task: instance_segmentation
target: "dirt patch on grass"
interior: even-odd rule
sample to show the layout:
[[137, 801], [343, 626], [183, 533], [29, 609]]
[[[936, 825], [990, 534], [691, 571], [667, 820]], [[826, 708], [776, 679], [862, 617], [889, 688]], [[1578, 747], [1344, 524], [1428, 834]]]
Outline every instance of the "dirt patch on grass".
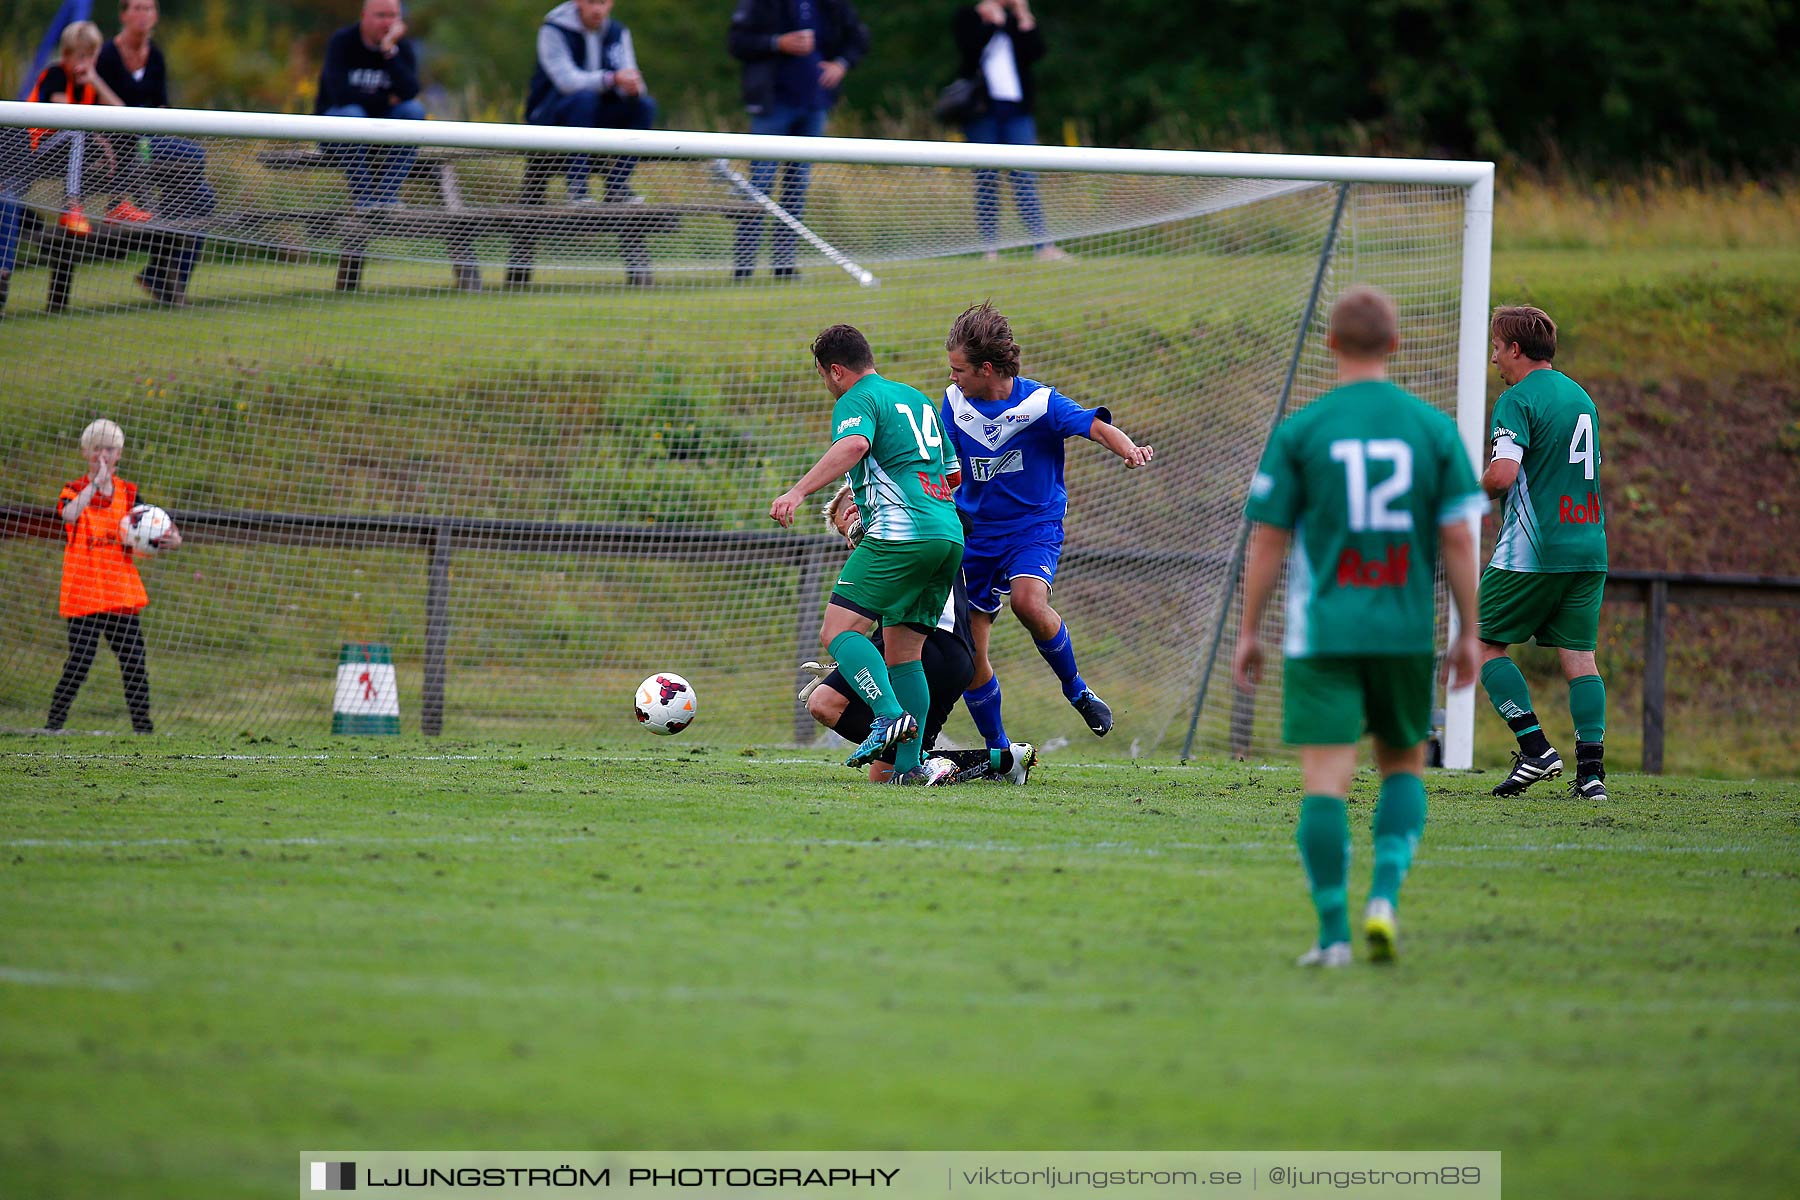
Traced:
[[1667, 570], [1800, 576], [1800, 390], [1789, 381], [1745, 380], [1725, 385], [1683, 381], [1641, 385], [1598, 383], [1588, 387], [1602, 415], [1609, 556], [1614, 569]]

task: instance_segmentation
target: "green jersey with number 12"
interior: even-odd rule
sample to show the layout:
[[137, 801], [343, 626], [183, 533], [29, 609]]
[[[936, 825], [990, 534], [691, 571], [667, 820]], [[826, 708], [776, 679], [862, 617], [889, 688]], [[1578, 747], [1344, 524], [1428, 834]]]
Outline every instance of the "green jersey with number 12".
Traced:
[[1480, 515], [1489, 508], [1452, 420], [1391, 383], [1370, 381], [1337, 387], [1282, 423], [1273, 434], [1252, 483], [1246, 514], [1252, 521], [1291, 530], [1284, 653], [1290, 657], [1431, 655], [1435, 649], [1435, 582], [1440, 526]]
[[955, 506], [954, 493], [945, 476], [957, 469], [957, 459], [944, 438], [933, 402], [918, 390], [871, 372], [840, 396], [833, 410], [833, 441], [857, 435], [869, 440], [871, 449], [847, 474], [863, 519], [865, 536], [886, 541], [946, 540], [961, 544], [964, 539]]
[[1597, 408], [1584, 389], [1558, 370], [1531, 370], [1496, 401], [1491, 438], [1495, 458], [1519, 462], [1519, 474], [1504, 500], [1502, 524], [1491, 562], [1496, 569], [1526, 573], [1606, 572], [1608, 561], [1599, 471], [1601, 456]]

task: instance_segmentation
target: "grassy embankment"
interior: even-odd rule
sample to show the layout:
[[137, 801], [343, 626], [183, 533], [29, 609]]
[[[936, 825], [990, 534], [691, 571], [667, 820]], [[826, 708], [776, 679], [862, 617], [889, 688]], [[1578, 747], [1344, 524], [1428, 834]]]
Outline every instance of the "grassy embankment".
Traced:
[[[1494, 298], [1543, 304], [1564, 324], [1563, 366], [1592, 389], [1606, 416], [1607, 477], [1615, 566], [1796, 574], [1794, 497], [1800, 494], [1800, 428], [1792, 380], [1800, 353], [1795, 297], [1800, 291], [1800, 202], [1766, 189], [1702, 190], [1664, 184], [1636, 189], [1502, 187], [1497, 215]], [[173, 317], [200, 354], [242, 366], [243, 403], [208, 394], [189, 416], [194, 428], [228, 441], [235, 412], [290, 390], [323, 421], [361, 389], [392, 389], [384, 445], [411, 432], [420, 443], [459, 435], [407, 401], [407, 379], [446, 368], [460, 339], [490, 337], [514, 296], [394, 298], [417, 321], [421, 303], [430, 305], [431, 334], [391, 346], [376, 365], [310, 360], [259, 364], [255, 355], [280, 344], [287, 303], [307, 304], [308, 318], [354, 327], [379, 316], [363, 305], [317, 307], [307, 293], [265, 298], [266, 267], [209, 265], [196, 282], [197, 309]], [[1771, 613], [1678, 612], [1672, 649], [1670, 765], [1678, 770], [1800, 770], [1792, 743], [1795, 636]], [[709, 411], [699, 388], [659, 363], [645, 366], [649, 386], [609, 401], [617, 433], [587, 450], [594, 485], [628, 465], [647, 479], [639, 497], [685, 488], [684, 506], [746, 511], [782, 481], [789, 466], [739, 438], [754, 413]], [[85, 271], [80, 288], [85, 303], [129, 306], [83, 322], [26, 320], [0, 337], [0, 353], [56, 360], [56, 342], [102, 334], [121, 348], [168, 335], [172, 315], [136, 308], [129, 268], [120, 264]], [[694, 287], [692, 313], [665, 345], [644, 347], [648, 359], [666, 360], [682, 329], [713, 335], [728, 322], [746, 349], [745, 378], [775, 386], [792, 385], [797, 369], [760, 346], [757, 322], [775, 320], [760, 295], [723, 296], [713, 287]], [[1629, 606], [1612, 606], [1605, 634], [1605, 669], [1613, 681], [1615, 762], [1635, 761], [1637, 619]], [[534, 501], [531, 446], [553, 446], [568, 411], [545, 409], [542, 429], [521, 439], [528, 457], [492, 473], [496, 513]], [[520, 340], [516, 374], [474, 381], [465, 399], [480, 411], [481, 389], [531, 388], [555, 394], [557, 344]], [[348, 502], [406, 482], [406, 463], [373, 452], [355, 477], [313, 471], [310, 486]], [[885, 348], [908, 355], [935, 342], [934, 315], [968, 291], [965, 278], [903, 320]], [[1108, 331], [1109, 339], [1158, 349], [1196, 317], [1173, 299], [1146, 316], [1144, 329]], [[60, 416], [23, 394], [6, 436], [9, 462], [59, 431], [39, 426]], [[284, 464], [272, 456], [244, 459], [238, 476], [192, 481], [203, 496], [216, 487], [220, 504]], [[593, 302], [579, 293], [537, 299], [545, 330], [580, 321]], [[687, 439], [733, 468], [707, 478], [676, 462], [663, 439]], [[383, 269], [389, 287], [437, 285], [440, 269], [401, 264]], [[1563, 742], [1560, 687], [1540, 677], [1541, 708]], [[43, 273], [30, 272], [15, 285], [15, 312], [34, 308]], [[817, 321], [831, 318], [836, 302], [805, 290], [794, 297]], [[1145, 278], [1143, 293], [1179, 297], [1182, 280]], [[1483, 748], [1497, 758], [1506, 739], [1484, 713]], [[145, 379], [146, 404], [159, 405], [177, 381]], [[1019, 264], [1007, 281], [1029, 296], [1037, 269]], [[552, 604], [542, 615], [550, 640], [571, 614]], [[292, 269], [313, 276], [320, 294], [329, 288], [330, 267]], [[1538, 676], [1548, 655], [1526, 652], [1527, 666]], [[162, 480], [185, 463], [148, 463]], [[250, 577], [249, 585], [280, 589], [288, 581]], [[386, 611], [415, 611], [410, 592]], [[211, 631], [230, 651], [232, 631]], [[587, 520], [622, 515], [574, 512]]]
[[[1800, 576], [1800, 336], [1800, 193], [1753, 186], [1696, 188], [1665, 180], [1641, 185], [1584, 188], [1522, 184], [1502, 188], [1496, 215], [1495, 303], [1538, 303], [1559, 320], [1563, 334], [1559, 363], [1594, 394], [1604, 420], [1609, 533], [1614, 567]], [[1673, 770], [1800, 772], [1800, 747], [1793, 738], [1800, 685], [1800, 632], [1787, 612], [1714, 608], [1671, 611], [1668, 761]], [[1611, 685], [1609, 735], [1615, 761], [1635, 765], [1640, 721], [1636, 681], [1641, 645], [1641, 608], [1616, 603], [1605, 610], [1601, 657]], [[1559, 745], [1571, 744], [1564, 693], [1548, 651], [1526, 651], [1540, 709]], [[1479, 744], [1505, 746], [1505, 730], [1483, 703]]]

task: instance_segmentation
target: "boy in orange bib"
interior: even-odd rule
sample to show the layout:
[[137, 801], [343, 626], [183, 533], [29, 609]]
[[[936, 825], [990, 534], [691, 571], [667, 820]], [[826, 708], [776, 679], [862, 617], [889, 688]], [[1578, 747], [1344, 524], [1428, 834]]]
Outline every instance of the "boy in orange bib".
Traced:
[[[90, 468], [88, 474], [63, 486], [57, 508], [66, 529], [60, 592], [60, 614], [68, 623], [69, 657], [54, 693], [46, 727], [53, 731], [63, 728], [71, 704], [92, 665], [102, 636], [119, 659], [126, 699], [135, 733], [152, 733], [145, 649], [139, 615], [149, 602], [131, 550], [121, 541], [120, 522], [137, 503], [137, 486], [114, 475], [125, 442], [121, 428], [110, 420], [98, 419], [84, 430], [79, 443]], [[173, 526], [155, 545], [161, 551], [180, 546], [180, 532]]]

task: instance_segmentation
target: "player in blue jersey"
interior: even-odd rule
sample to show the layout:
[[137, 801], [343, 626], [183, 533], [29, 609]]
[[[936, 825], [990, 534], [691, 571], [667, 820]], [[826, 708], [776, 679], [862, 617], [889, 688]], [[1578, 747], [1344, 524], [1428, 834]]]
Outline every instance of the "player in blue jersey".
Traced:
[[1119, 456], [1129, 470], [1152, 460], [1153, 448], [1139, 445], [1113, 425], [1107, 408], [1084, 409], [1049, 386], [1020, 376], [1020, 352], [1005, 316], [985, 302], [963, 311], [945, 338], [952, 383], [946, 390], [941, 421], [964, 468], [955, 503], [969, 523], [962, 569], [971, 609], [976, 669], [963, 701], [993, 756], [1010, 746], [1002, 721], [1000, 685], [987, 656], [991, 627], [1004, 595], [1061, 682], [1063, 693], [1098, 737], [1112, 728], [1112, 712], [1080, 676], [1067, 626], [1048, 601], [1063, 546], [1067, 494], [1064, 484], [1064, 441], [1072, 437], [1089, 437]]

